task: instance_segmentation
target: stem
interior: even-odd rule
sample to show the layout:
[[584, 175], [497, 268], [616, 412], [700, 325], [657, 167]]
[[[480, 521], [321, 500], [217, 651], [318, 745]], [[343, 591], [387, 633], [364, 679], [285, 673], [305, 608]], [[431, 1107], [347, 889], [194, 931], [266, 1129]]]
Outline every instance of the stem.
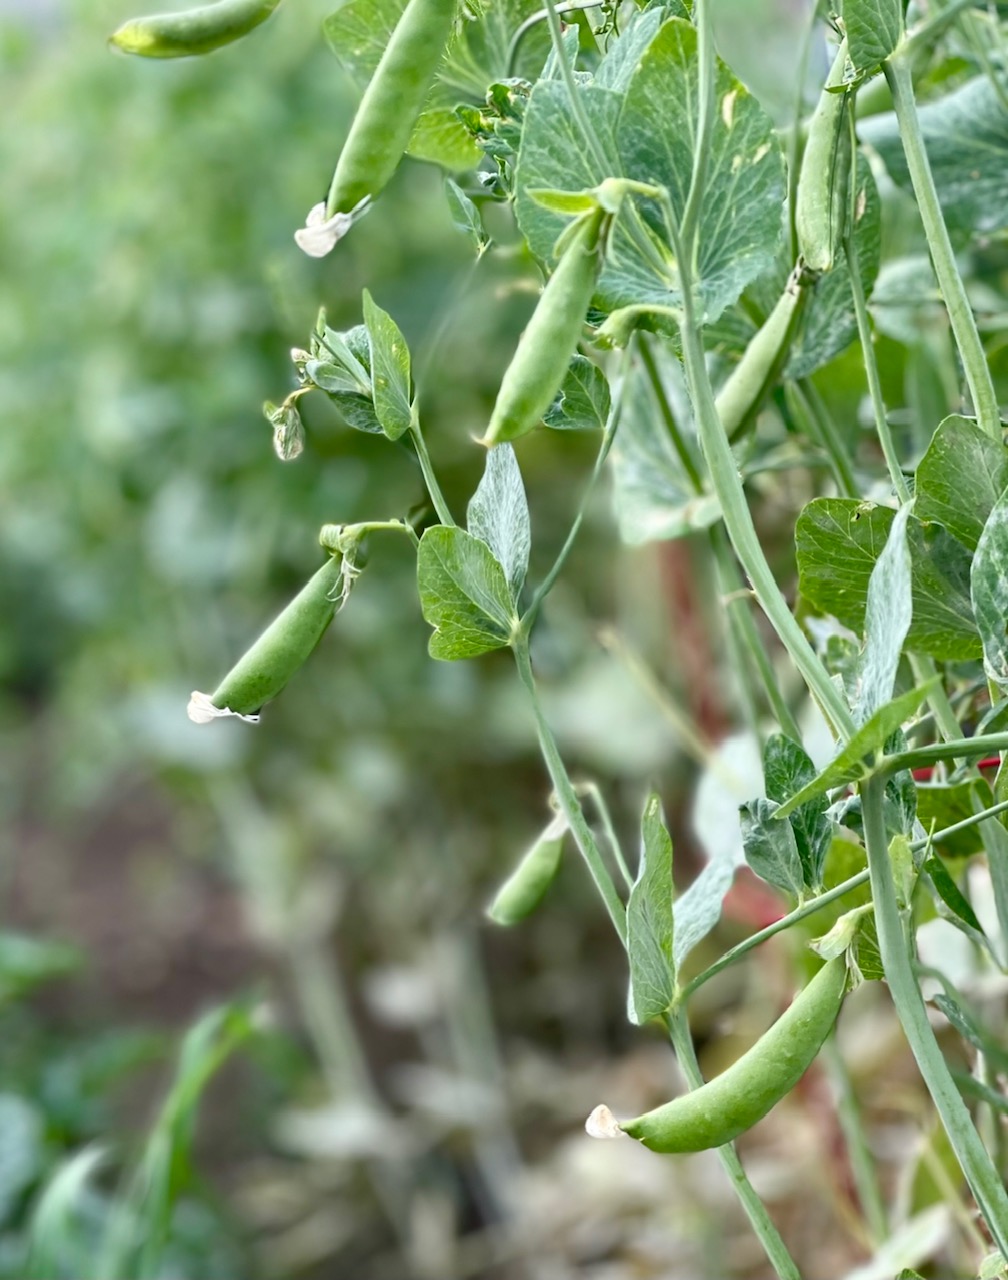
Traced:
[[563, 44], [563, 35], [556, 5], [553, 0], [546, 0], [546, 13], [553, 45], [559, 64], [561, 78], [565, 84], [572, 111], [577, 121], [592, 156], [602, 172], [607, 172], [609, 167], [605, 154], [585, 110], [582, 98], [578, 92]]
[[[505, 74], [506, 78], [513, 78], [519, 47], [526, 34], [542, 21], [549, 19], [549, 9], [543, 9], [531, 15], [517, 28], [508, 47]], [[558, 15], [586, 10], [599, 7], [600, 0], [582, 0], [582, 2], [555, 4], [555, 10]]]
[[[800, 1273], [758, 1194], [748, 1179], [734, 1145], [729, 1144], [718, 1148], [717, 1154], [732, 1184], [736, 1194], [779, 1280], [801, 1280]], [[682, 1073], [691, 1089], [696, 1089], [704, 1083], [684, 1012], [680, 1006], [665, 1016], [665, 1021]]]
[[840, 496], [851, 497], [860, 496], [850, 457], [828, 409], [811, 380], [806, 378], [800, 382], [790, 384], [792, 412], [796, 408], [806, 431], [823, 449], [827, 455]]
[[455, 522], [438, 483], [426, 445], [416, 416], [409, 427], [409, 431], [423, 475], [427, 490], [439, 519], [442, 524], [451, 527], [455, 527]]
[[625, 947], [627, 939], [626, 911], [609, 873], [562, 759], [555, 739], [542, 711], [531, 665], [527, 635], [524, 629], [513, 642], [513, 651], [519, 676], [528, 694], [535, 717], [540, 748], [558, 800], [580, 851], [603, 901], [618, 936]]
[[703, 493], [703, 481], [692, 452], [680, 430], [664, 389], [653, 351], [648, 341], [642, 339], [640, 343], [640, 355], [662, 418], [677, 456], [691, 484], [698, 495]]
[[715, 90], [716, 68], [709, 0], [694, 0], [692, 18], [698, 36], [698, 115], [696, 136], [694, 140], [693, 161], [690, 185], [680, 223], [679, 233], [682, 246], [688, 255], [691, 276], [696, 269], [699, 246], [699, 214], [705, 192], [706, 178], [715, 113]]
[[830, 1035], [822, 1047], [822, 1057], [835, 1093], [837, 1114], [847, 1148], [858, 1199], [865, 1216], [873, 1245], [877, 1247], [888, 1238], [889, 1232], [885, 1205], [878, 1179], [875, 1160], [869, 1145], [858, 1102], [848, 1071], [836, 1044], [835, 1035]]
[[908, 942], [897, 901], [889, 856], [883, 806], [885, 781], [877, 775], [861, 784], [862, 812], [880, 955], [895, 1009], [922, 1076], [934, 1102], [959, 1163], [997, 1247], [1008, 1257], [1008, 1195], [975, 1129], [968, 1110], [959, 1093], [932, 1030], [908, 953]]
[[603, 831], [621, 875], [628, 889], [633, 887], [634, 877], [627, 863], [613, 823], [611, 813], [599, 787], [592, 781], [576, 783], [576, 791], [588, 797], [592, 802], [599, 816]]
[[965, 759], [981, 757], [1008, 750], [1008, 732], [977, 736], [941, 742], [884, 757], [881, 761], [875, 776], [886, 778], [904, 769], [914, 769], [942, 762], [950, 758], [961, 757]]
[[914, 97], [911, 72], [906, 52], [902, 51], [883, 63], [883, 70], [890, 89], [908, 168], [940, 290], [946, 305], [979, 425], [992, 438], [1001, 440], [1001, 421], [997, 398], [985, 354], [943, 217], [924, 143]]

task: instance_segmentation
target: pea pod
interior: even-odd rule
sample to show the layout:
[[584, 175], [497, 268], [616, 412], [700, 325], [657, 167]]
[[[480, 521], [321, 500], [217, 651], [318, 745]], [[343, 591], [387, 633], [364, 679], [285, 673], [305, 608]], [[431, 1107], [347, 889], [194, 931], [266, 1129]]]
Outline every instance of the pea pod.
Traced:
[[619, 1122], [619, 1128], [652, 1150], [663, 1153], [693, 1152], [723, 1146], [756, 1124], [792, 1089], [814, 1060], [837, 1018], [847, 986], [847, 960], [842, 956], [828, 962], [801, 991], [773, 1026], [727, 1070], [701, 1087], [634, 1119]]
[[281, 0], [218, 0], [218, 2], [174, 13], [156, 14], [127, 21], [110, 38], [110, 42], [125, 52], [151, 58], [173, 58], [206, 54], [244, 36], [269, 18]]
[[261, 707], [278, 695], [315, 649], [333, 618], [340, 595], [343, 576], [343, 557], [334, 554], [316, 573], [266, 629], [226, 676], [212, 695], [194, 693], [188, 707], [189, 718], [202, 724], [221, 715], [234, 714], [256, 721]]
[[809, 293], [807, 273], [800, 266], [792, 273], [780, 298], [762, 326], [748, 344], [739, 362], [719, 391], [716, 400], [718, 413], [729, 439], [734, 439], [753, 419], [780, 375], [801, 322]]
[[558, 393], [577, 345], [602, 264], [602, 229], [607, 217], [600, 208], [584, 216], [568, 240], [556, 268], [547, 283], [502, 381], [483, 443], [489, 446], [526, 435], [540, 422]]
[[564, 836], [568, 828], [566, 818], [558, 813], [535, 842], [526, 852], [510, 876], [500, 888], [487, 910], [487, 916], [496, 923], [505, 926], [514, 925], [525, 919], [539, 904], [555, 877], [560, 866]]
[[821, 273], [831, 269], [841, 249], [849, 212], [849, 183], [852, 164], [852, 145], [847, 109], [851, 94], [843, 90], [847, 59], [847, 48], [845, 40], [840, 46], [810, 124], [796, 192], [795, 227], [799, 255], [809, 269]]
[[448, 42], [456, 11], [457, 0], [409, 0], [364, 94], [336, 166], [326, 203], [326, 217], [352, 211], [365, 200], [375, 198], [391, 179], [405, 151]]

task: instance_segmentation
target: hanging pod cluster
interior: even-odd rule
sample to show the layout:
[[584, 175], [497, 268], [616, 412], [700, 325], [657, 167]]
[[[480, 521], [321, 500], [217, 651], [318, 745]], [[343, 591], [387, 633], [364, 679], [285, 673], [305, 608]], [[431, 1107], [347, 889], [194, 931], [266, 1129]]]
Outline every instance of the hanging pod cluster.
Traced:
[[602, 265], [605, 236], [611, 218], [600, 206], [582, 215], [561, 237], [560, 261], [546, 285], [503, 378], [483, 444], [490, 446], [521, 437], [538, 425], [555, 398], [574, 356]]
[[193, 693], [188, 708], [189, 718], [197, 723], [206, 723], [221, 716], [236, 715], [255, 722], [262, 706], [277, 696], [314, 651], [334, 617], [340, 599], [344, 575], [343, 556], [334, 553], [266, 629], [224, 678], [212, 695]]
[[281, 0], [217, 0], [219, 2], [173, 13], [156, 14], [127, 21], [110, 38], [110, 43], [125, 52], [145, 57], [162, 59], [204, 55], [243, 37], [269, 18]]
[[631, 1120], [612, 1122], [607, 1108], [598, 1108], [588, 1122], [589, 1131], [600, 1136], [614, 1136], [619, 1130], [640, 1141], [645, 1147], [660, 1153], [688, 1153], [726, 1145], [758, 1122], [791, 1091], [814, 1060], [837, 1020], [848, 983], [846, 958], [841, 955], [821, 968], [772, 1027], [728, 1069], [701, 1087]]

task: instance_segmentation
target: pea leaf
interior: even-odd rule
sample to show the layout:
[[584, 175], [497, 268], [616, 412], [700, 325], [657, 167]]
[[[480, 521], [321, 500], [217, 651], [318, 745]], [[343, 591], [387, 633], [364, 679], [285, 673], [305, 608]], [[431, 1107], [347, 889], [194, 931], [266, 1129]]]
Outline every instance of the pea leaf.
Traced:
[[940, 423], [916, 471], [914, 512], [920, 520], [935, 520], [968, 549], [975, 550], [986, 522], [999, 497], [1008, 486], [1008, 451], [1002, 442], [993, 439], [972, 420], [953, 414]]
[[912, 620], [911, 565], [906, 533], [911, 506], [907, 503], [895, 514], [886, 543], [871, 572], [867, 594], [865, 628], [866, 637], [858, 674], [858, 696], [853, 710], [856, 723], [864, 723], [891, 699], [904, 643]]
[[673, 958], [673, 917], [672, 842], [666, 827], [659, 797], [652, 792], [645, 805], [641, 825], [642, 844], [638, 873], [629, 897], [627, 909], [627, 942], [630, 976], [628, 1015], [631, 1022], [640, 1025], [664, 1013], [674, 998], [676, 970]]
[[903, 0], [842, 0], [841, 11], [847, 39], [849, 58], [858, 72], [870, 72], [894, 51], [901, 37], [903, 28]]
[[436, 629], [429, 642], [429, 653], [436, 659], [451, 660], [474, 656], [507, 646], [515, 619], [511, 592], [503, 569], [484, 541], [454, 526], [434, 526], [424, 531], [418, 553], [417, 574], [422, 613], [426, 621]]
[[[1008, 110], [988, 76], [982, 76], [921, 107], [918, 113], [923, 137], [942, 210], [951, 231], [961, 239], [971, 233], [987, 235], [1008, 226]], [[913, 191], [895, 115], [891, 113], [868, 118], [858, 122], [859, 137], [877, 152], [893, 180], [906, 191]]]
[[965, 923], [977, 934], [984, 936], [984, 930], [972, 907], [940, 858], [932, 855], [922, 864], [922, 869], [930, 878], [938, 895], [957, 919]]
[[605, 427], [611, 407], [611, 398], [607, 379], [599, 366], [585, 356], [575, 354], [556, 398], [544, 417], [545, 426], [559, 430], [597, 430]]
[[404, 337], [391, 316], [375, 304], [369, 292], [365, 289], [363, 295], [363, 312], [369, 343], [373, 401], [376, 415], [384, 433], [389, 439], [398, 440], [411, 424], [411, 393], [410, 354]]
[[757, 799], [740, 806], [740, 819], [745, 857], [750, 868], [759, 878], [797, 898], [804, 891], [804, 874], [794, 832], [790, 822], [776, 820], [774, 816], [778, 806], [771, 801]]
[[987, 676], [1001, 688], [1008, 687], [1008, 490], [995, 504], [983, 528], [973, 559], [971, 573], [971, 592], [973, 611], [983, 647], [984, 667]]
[[475, 244], [477, 256], [481, 257], [491, 242], [483, 224], [479, 210], [473, 201], [451, 177], [445, 179], [445, 190], [453, 225], [460, 231], [468, 235]]
[[945, 992], [934, 996], [932, 1002], [945, 1016], [953, 1027], [964, 1040], [983, 1053], [994, 1070], [1000, 1073], [1008, 1072], [1008, 1053], [998, 1037], [978, 1021], [962, 1002]]
[[899, 696], [881, 708], [863, 725], [859, 728], [830, 764], [812, 781], [794, 795], [776, 811], [776, 817], [780, 819], [787, 816], [800, 806], [836, 787], [860, 780], [868, 775], [867, 757], [879, 751], [897, 728], [904, 724], [939, 681], [941, 677], [937, 677]]
[[[872, 569], [888, 538], [895, 513], [889, 508], [854, 499], [822, 498], [805, 505], [796, 525], [796, 546], [800, 593], [810, 602], [860, 634], [864, 629], [869, 581]], [[979, 656], [981, 647], [973, 620], [969, 591], [969, 552], [937, 524], [925, 525], [912, 514], [907, 522], [907, 540], [910, 551], [913, 615], [905, 647], [944, 660], [963, 660]]]
[[531, 537], [528, 506], [520, 469], [512, 445], [504, 443], [488, 451], [484, 473], [468, 507], [467, 520], [469, 532], [486, 544], [504, 572], [510, 591], [512, 604], [516, 606], [525, 579], [529, 560]]
[[341, 333], [326, 327], [312, 336], [311, 355], [304, 367], [305, 378], [311, 384], [323, 390], [349, 426], [368, 433], [381, 434], [382, 428], [375, 411], [370, 369], [371, 353], [368, 332], [363, 324]]
[[[789, 816], [802, 868], [802, 876], [805, 888], [814, 891], [821, 887], [826, 857], [832, 843], [833, 825], [826, 813], [827, 803], [825, 796], [819, 796], [796, 808]], [[763, 762], [766, 798], [781, 805], [814, 780], [816, 771], [812, 761], [801, 745], [783, 734], [774, 734], [768, 738], [764, 748]]]
[[[917, 785], [917, 815], [926, 832], [941, 830], [973, 815], [977, 809], [990, 806], [993, 802], [989, 785], [984, 780], [975, 779], [951, 785]], [[980, 826], [972, 826], [942, 842], [941, 847], [948, 856], [963, 856], [979, 852], [984, 846]]]

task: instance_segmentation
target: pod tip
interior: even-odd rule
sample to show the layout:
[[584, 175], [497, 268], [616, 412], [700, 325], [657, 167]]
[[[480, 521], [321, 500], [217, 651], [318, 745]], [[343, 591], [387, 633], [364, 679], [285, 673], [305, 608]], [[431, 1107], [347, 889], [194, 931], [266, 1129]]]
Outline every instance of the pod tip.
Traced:
[[626, 1136], [609, 1108], [604, 1104], [600, 1104], [592, 1111], [585, 1124], [586, 1132], [590, 1137], [607, 1140], [620, 1138]]

